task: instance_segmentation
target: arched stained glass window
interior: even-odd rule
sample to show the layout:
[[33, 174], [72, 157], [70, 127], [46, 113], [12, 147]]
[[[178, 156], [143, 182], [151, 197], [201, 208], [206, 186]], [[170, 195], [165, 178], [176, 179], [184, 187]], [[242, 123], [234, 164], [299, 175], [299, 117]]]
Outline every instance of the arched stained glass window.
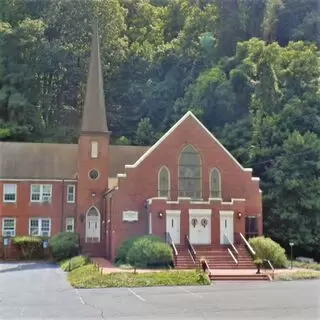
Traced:
[[163, 197], [170, 198], [170, 175], [169, 171], [167, 167], [163, 166], [159, 171], [158, 176], [158, 195], [159, 197]]
[[210, 176], [210, 197], [213, 198], [221, 198], [221, 176], [219, 171], [217, 168], [213, 168], [211, 171]]
[[201, 158], [199, 153], [193, 146], [189, 145], [183, 149], [180, 155], [179, 164], [179, 197], [189, 197], [195, 200], [197, 199], [201, 199], [202, 195], [202, 181]]

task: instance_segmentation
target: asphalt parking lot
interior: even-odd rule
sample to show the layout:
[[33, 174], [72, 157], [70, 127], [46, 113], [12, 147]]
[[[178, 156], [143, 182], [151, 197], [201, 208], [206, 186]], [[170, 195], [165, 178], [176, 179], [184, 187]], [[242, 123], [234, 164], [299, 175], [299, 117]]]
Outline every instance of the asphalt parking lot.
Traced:
[[168, 287], [146, 288], [92, 289], [76, 290], [71, 287], [66, 280], [66, 275], [56, 266], [48, 264], [0, 264], [0, 320], [19, 319], [112, 319], [131, 320], [142, 319], [149, 320], [164, 319], [168, 320], [191, 319], [247, 319], [320, 319], [320, 281], [270, 282], [218, 282], [210, 286], [202, 287]]

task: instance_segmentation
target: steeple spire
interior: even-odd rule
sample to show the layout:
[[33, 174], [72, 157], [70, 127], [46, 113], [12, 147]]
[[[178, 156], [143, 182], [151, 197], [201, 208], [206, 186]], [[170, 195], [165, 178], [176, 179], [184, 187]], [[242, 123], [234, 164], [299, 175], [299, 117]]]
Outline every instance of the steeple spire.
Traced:
[[100, 56], [99, 40], [98, 31], [98, 26], [97, 21], [94, 26], [91, 50], [90, 62], [86, 88], [86, 93], [82, 119], [81, 133], [87, 132], [96, 133], [107, 133], [108, 131], [106, 116], [103, 85], [103, 80]]

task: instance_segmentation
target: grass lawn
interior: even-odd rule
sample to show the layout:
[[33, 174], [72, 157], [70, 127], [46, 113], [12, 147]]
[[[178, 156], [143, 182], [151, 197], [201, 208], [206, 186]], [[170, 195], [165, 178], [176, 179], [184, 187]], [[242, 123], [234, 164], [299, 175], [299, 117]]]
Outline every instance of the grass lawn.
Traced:
[[[320, 263], [312, 263], [296, 261], [293, 261], [293, 267], [303, 268], [308, 269], [320, 271]], [[289, 261], [288, 266], [289, 268], [291, 264], [291, 263]]]
[[302, 280], [309, 280], [320, 279], [320, 271], [310, 270], [306, 270], [308, 271], [300, 271], [286, 272], [275, 274], [275, 280], [282, 281]]
[[195, 285], [208, 285], [211, 283], [207, 275], [198, 271], [162, 271], [158, 272], [136, 273], [123, 272], [106, 274], [101, 274], [95, 266], [91, 264], [72, 270], [68, 275], [68, 279], [72, 286], [76, 288], [100, 288], [123, 287], [139, 287], [162, 286], [172, 286]]

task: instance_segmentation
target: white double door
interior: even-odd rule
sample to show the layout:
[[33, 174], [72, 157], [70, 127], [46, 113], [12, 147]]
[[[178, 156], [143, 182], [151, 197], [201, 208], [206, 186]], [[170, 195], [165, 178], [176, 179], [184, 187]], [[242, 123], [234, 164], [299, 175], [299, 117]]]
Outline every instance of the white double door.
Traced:
[[220, 243], [223, 244], [229, 244], [234, 242], [234, 222], [233, 211], [220, 211]]
[[170, 234], [171, 238], [175, 245], [176, 244], [180, 244], [180, 210], [173, 210], [169, 211], [169, 209], [166, 213], [166, 231]]
[[211, 210], [206, 210], [208, 209], [200, 210], [202, 209], [196, 210], [190, 209], [189, 212], [189, 239], [192, 244], [211, 244]]

